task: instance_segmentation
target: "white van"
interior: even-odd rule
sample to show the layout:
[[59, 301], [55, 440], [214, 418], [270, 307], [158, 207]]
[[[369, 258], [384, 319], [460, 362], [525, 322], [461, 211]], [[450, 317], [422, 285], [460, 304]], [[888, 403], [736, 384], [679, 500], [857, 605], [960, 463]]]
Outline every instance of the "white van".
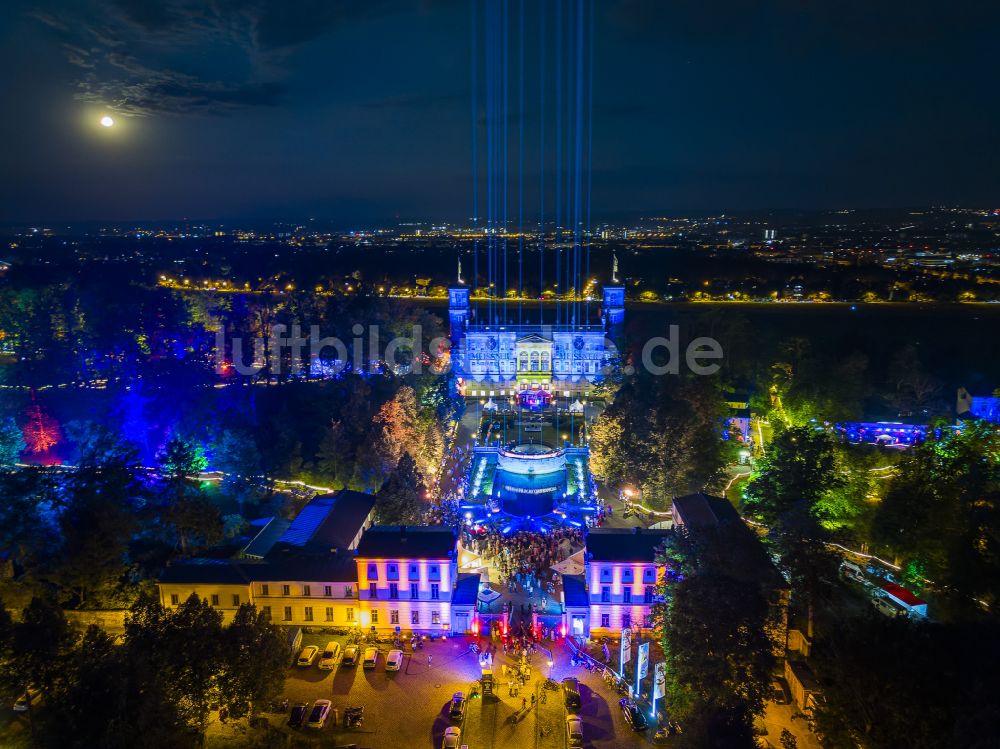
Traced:
[[335, 668], [336, 664], [340, 657], [341, 653], [341, 647], [340, 643], [331, 641], [325, 647], [320, 656], [318, 667], [322, 670], [331, 670]]
[[839, 570], [842, 577], [858, 582], [865, 582], [866, 578], [860, 566], [852, 562], [846, 560], [841, 562]]
[[873, 604], [876, 610], [883, 615], [890, 617], [906, 616], [907, 612], [893, 602], [888, 597], [882, 596], [873, 597]]

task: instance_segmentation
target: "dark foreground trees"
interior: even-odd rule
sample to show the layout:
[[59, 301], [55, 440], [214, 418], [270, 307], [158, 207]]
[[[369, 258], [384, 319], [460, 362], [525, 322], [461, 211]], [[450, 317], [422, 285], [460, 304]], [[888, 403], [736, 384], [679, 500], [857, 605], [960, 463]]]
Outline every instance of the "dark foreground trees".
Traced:
[[773, 615], [766, 586], [741, 574], [739, 528], [724, 527], [693, 532], [678, 528], [667, 540], [662, 559], [668, 571], [659, 591], [665, 601], [654, 608], [655, 625], [664, 650], [666, 662], [666, 708], [670, 719], [679, 721], [685, 729], [680, 738], [684, 747], [715, 747], [733, 749], [754, 747], [753, 720], [763, 712], [771, 670], [774, 664], [773, 643], [768, 633]]
[[77, 642], [60, 610], [39, 599], [33, 600], [18, 623], [0, 619], [0, 666], [7, 700], [31, 686], [42, 690], [43, 698], [32, 711], [37, 745], [57, 747], [189, 747], [198, 743], [215, 711], [223, 710], [229, 720], [248, 718], [280, 693], [289, 656], [284, 635], [250, 604], [243, 604], [229, 626], [223, 626], [221, 613], [193, 595], [174, 610], [164, 609], [156, 600], [144, 599], [135, 605], [127, 618], [124, 637], [118, 642], [96, 627], [89, 628]]

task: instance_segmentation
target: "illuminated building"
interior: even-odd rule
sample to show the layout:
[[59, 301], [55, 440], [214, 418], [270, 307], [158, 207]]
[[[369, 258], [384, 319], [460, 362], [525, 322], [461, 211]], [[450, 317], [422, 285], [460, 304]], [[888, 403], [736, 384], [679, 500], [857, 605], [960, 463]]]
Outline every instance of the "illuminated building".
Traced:
[[628, 627], [651, 628], [652, 607], [656, 600], [656, 586], [664, 574], [664, 566], [655, 564], [657, 552], [669, 530], [634, 529], [593, 529], [586, 535], [585, 578], [588, 601], [589, 622], [579, 613], [570, 612], [569, 631], [573, 636], [588, 636], [615, 635]]
[[470, 306], [470, 290], [463, 287], [449, 288], [449, 316], [453, 348], [452, 357], [454, 372], [462, 380], [466, 397], [521, 396], [532, 391], [542, 392], [551, 397], [568, 397], [588, 393], [593, 385], [603, 379], [605, 370], [616, 353], [613, 344], [624, 321], [624, 288], [607, 286], [603, 290], [603, 305], [599, 323], [545, 324], [483, 324], [475, 322], [475, 312]]

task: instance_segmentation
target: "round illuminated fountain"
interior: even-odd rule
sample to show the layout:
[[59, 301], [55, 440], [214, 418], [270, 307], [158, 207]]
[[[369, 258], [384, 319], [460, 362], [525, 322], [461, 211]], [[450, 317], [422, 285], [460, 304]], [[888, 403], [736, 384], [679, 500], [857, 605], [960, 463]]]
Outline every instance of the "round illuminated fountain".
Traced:
[[497, 467], [493, 485], [495, 498], [500, 500], [505, 511], [511, 515], [537, 518], [552, 512], [566, 491], [566, 456], [564, 450], [556, 450], [542, 444], [524, 444], [508, 449], [500, 449], [497, 458]]

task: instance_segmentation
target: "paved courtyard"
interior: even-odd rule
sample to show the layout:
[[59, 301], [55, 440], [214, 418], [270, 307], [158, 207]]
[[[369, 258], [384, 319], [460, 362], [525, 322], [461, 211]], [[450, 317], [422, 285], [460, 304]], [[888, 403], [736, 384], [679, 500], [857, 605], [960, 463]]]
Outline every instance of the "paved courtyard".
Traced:
[[[385, 673], [384, 660], [388, 647], [382, 644], [378, 668], [366, 671], [361, 667], [338, 666], [334, 671], [320, 671], [316, 666], [290, 669], [284, 694], [291, 704], [331, 698], [339, 719], [335, 727], [332, 717], [323, 730], [286, 728], [287, 714], [266, 713], [271, 725], [290, 735], [293, 745], [337, 746], [351, 744], [372, 749], [429, 748], [440, 747], [448, 721], [448, 706], [455, 691], [468, 693], [479, 674], [478, 657], [468, 649], [472, 638], [457, 637], [428, 643], [414, 653], [407, 652], [400, 673]], [[505, 683], [498, 685], [494, 698], [471, 699], [462, 730], [462, 743], [473, 749], [490, 749], [502, 747], [565, 747], [562, 691], [543, 687], [549, 670], [545, 652], [534, 653], [531, 678], [516, 696], [511, 696]], [[580, 679], [586, 747], [596, 749], [651, 746], [651, 734], [635, 734], [624, 722], [617, 704], [619, 697], [610, 690], [598, 674], [570, 665], [570, 651], [562, 640], [553, 649], [552, 677], [557, 681], [568, 675]], [[342, 724], [345, 707], [364, 705], [364, 725], [358, 730], [346, 730]], [[212, 745], [234, 745], [247, 736], [213, 731]], [[495, 657], [494, 666], [498, 682], [504, 682], [501, 665], [514, 665], [500, 650]], [[327, 635], [308, 635], [305, 643], [327, 642]], [[532, 709], [532, 694], [537, 701]]]

